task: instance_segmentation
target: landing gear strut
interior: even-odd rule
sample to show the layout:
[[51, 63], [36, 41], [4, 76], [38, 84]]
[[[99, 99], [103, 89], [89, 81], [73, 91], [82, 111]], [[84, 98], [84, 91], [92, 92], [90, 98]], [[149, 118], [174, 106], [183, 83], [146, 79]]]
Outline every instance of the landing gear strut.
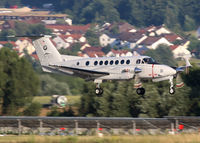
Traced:
[[145, 90], [142, 86], [141, 88], [137, 88], [136, 91], [137, 94], [140, 95], [144, 95], [145, 94]]
[[175, 93], [175, 89], [173, 83], [173, 78], [172, 76], [169, 80], [170, 84], [169, 92], [170, 94], [174, 94]]
[[101, 88], [99, 83], [97, 83], [96, 87], [95, 92], [97, 96], [101, 96], [103, 93], [103, 89]]

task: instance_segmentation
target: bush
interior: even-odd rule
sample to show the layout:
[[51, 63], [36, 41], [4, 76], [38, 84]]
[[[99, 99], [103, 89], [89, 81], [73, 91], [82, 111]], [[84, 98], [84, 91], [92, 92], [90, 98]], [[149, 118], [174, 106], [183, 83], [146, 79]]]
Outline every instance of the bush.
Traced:
[[41, 105], [40, 103], [35, 102], [31, 103], [24, 111], [23, 114], [26, 116], [38, 116], [40, 114], [40, 110], [42, 106]]

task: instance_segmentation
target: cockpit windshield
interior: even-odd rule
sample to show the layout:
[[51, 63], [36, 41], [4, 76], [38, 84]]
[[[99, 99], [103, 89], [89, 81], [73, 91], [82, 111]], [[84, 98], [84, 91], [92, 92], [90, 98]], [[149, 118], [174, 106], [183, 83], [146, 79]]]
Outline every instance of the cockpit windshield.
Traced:
[[146, 63], [147, 64], [159, 64], [152, 58], [145, 58], [142, 60], [142, 64]]

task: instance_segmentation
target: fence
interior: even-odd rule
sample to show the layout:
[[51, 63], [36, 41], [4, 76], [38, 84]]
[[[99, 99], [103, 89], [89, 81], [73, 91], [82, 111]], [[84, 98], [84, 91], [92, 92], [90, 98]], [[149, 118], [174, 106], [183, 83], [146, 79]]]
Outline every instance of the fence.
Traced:
[[0, 119], [0, 133], [12, 133], [19, 134], [30, 132], [28, 133], [41, 134], [47, 133], [57, 132], [57, 134], [64, 133], [68, 132], [68, 134], [83, 134], [83, 132], [88, 132], [92, 130], [97, 134], [100, 132], [104, 132], [110, 134], [112, 130], [112, 132], [116, 132], [120, 130], [124, 130], [124, 134], [132, 134], [134, 135], [146, 131], [150, 131], [152, 132], [159, 131], [159, 133], [167, 133], [171, 132], [172, 133], [180, 131], [186, 131], [190, 130], [198, 132], [200, 127], [200, 117], [175, 117], [153, 118], [128, 118], [124, 117], [120, 118], [116, 117], [108, 118], [110, 117], [29, 117], [7, 116], [2, 116]]

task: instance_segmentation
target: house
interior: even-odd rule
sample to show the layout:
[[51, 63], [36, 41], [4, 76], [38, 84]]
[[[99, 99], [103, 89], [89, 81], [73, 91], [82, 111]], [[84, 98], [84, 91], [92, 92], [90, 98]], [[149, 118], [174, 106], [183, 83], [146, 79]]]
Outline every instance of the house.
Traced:
[[169, 46], [174, 45], [168, 41], [165, 37], [152, 37], [150, 36], [147, 38], [138, 45], [141, 46], [145, 46], [150, 49], [155, 49], [160, 45], [162, 44], [165, 45]]
[[53, 32], [57, 35], [63, 34], [67, 35], [74, 34], [85, 34], [87, 32], [91, 25], [90, 24], [84, 25], [69, 25], [65, 24], [67, 25], [55, 24], [51, 24], [53, 25], [45, 25], [46, 28], [53, 30]]
[[94, 52], [96, 51], [92, 52], [89, 51], [85, 53], [79, 53], [78, 56], [84, 57], [88, 57], [86, 58], [91, 57], [104, 57], [105, 55], [102, 51], [98, 51]]
[[133, 55], [136, 56], [145, 55], [145, 52], [149, 50], [149, 49], [144, 46], [139, 48], [134, 48], [133, 51]]
[[32, 39], [31, 41], [29, 38], [22, 38], [18, 39], [15, 43], [17, 45], [16, 49], [17, 48], [19, 53], [23, 53], [24, 51], [28, 52], [26, 53], [30, 55], [35, 52], [35, 49], [32, 43]]
[[160, 25], [162, 26], [150, 26], [146, 28], [141, 29], [138, 31], [149, 36], [158, 36], [164, 34], [168, 34], [172, 33], [172, 32], [168, 30], [168, 29], [163, 26], [165, 25]]
[[90, 47], [91, 47], [91, 45], [85, 42], [86, 43], [80, 43], [81, 47], [80, 49], [82, 52], [85, 48]]
[[131, 49], [132, 49], [138, 45], [148, 37], [144, 34], [140, 32], [130, 33], [132, 32], [123, 32], [125, 33], [121, 33], [119, 36], [120, 44], [121, 47], [127, 47]]
[[137, 29], [133, 26], [128, 23], [120, 23], [118, 24], [119, 32], [119, 33], [128, 32], [133, 32], [133, 33], [137, 31]]
[[103, 47], [108, 46], [106, 45], [111, 45], [111, 48], [114, 44], [115, 45], [117, 38], [117, 36], [109, 34], [102, 34], [99, 38], [100, 45]]
[[118, 57], [123, 56], [121, 57], [126, 56], [132, 56], [133, 55], [130, 51], [126, 50], [117, 50], [111, 49], [111, 51], [107, 53], [107, 55], [105, 56], [110, 57]]
[[182, 38], [176, 34], [170, 33], [172, 34], [164, 34], [163, 37], [164, 37], [171, 43], [172, 43], [178, 40], [183, 40], [183, 38]]
[[79, 56], [86, 57], [102, 57], [106, 55], [102, 52], [102, 47], [85, 47], [80, 53], [79, 51]]
[[86, 42], [86, 39], [83, 35], [79, 34], [71, 34], [69, 35], [59, 35], [59, 37], [60, 37], [66, 41], [68, 43], [75, 43], [79, 42], [82, 43]]
[[5, 46], [7, 45], [5, 44], [9, 44], [12, 45], [13, 48], [17, 48], [15, 47], [17, 46], [14, 41], [0, 41], [0, 49]]
[[13, 20], [9, 20], [5, 21], [2, 25], [2, 29], [5, 29], [3, 30], [8, 29], [14, 29], [15, 27], [15, 21]]
[[172, 51], [174, 58], [186, 58], [184, 57], [190, 58], [191, 56], [191, 52], [183, 45], [173, 45], [171, 46], [170, 47], [170, 48]]
[[66, 38], [64, 38], [60, 35], [58, 36], [57, 36], [51, 40], [55, 43], [55, 46], [58, 50], [62, 48], [66, 49], [70, 47], [70, 43], [67, 43], [65, 39]]
[[46, 25], [44, 26], [48, 29], [51, 29], [53, 32], [53, 34], [58, 35], [65, 34], [66, 29], [67, 31], [67, 26], [66, 28], [67, 25], [59, 25], [53, 24], [51, 25]]
[[173, 33], [167, 29], [164, 25], [160, 25], [162, 26], [157, 26], [155, 30], [155, 32], [157, 35], [168, 34]]

